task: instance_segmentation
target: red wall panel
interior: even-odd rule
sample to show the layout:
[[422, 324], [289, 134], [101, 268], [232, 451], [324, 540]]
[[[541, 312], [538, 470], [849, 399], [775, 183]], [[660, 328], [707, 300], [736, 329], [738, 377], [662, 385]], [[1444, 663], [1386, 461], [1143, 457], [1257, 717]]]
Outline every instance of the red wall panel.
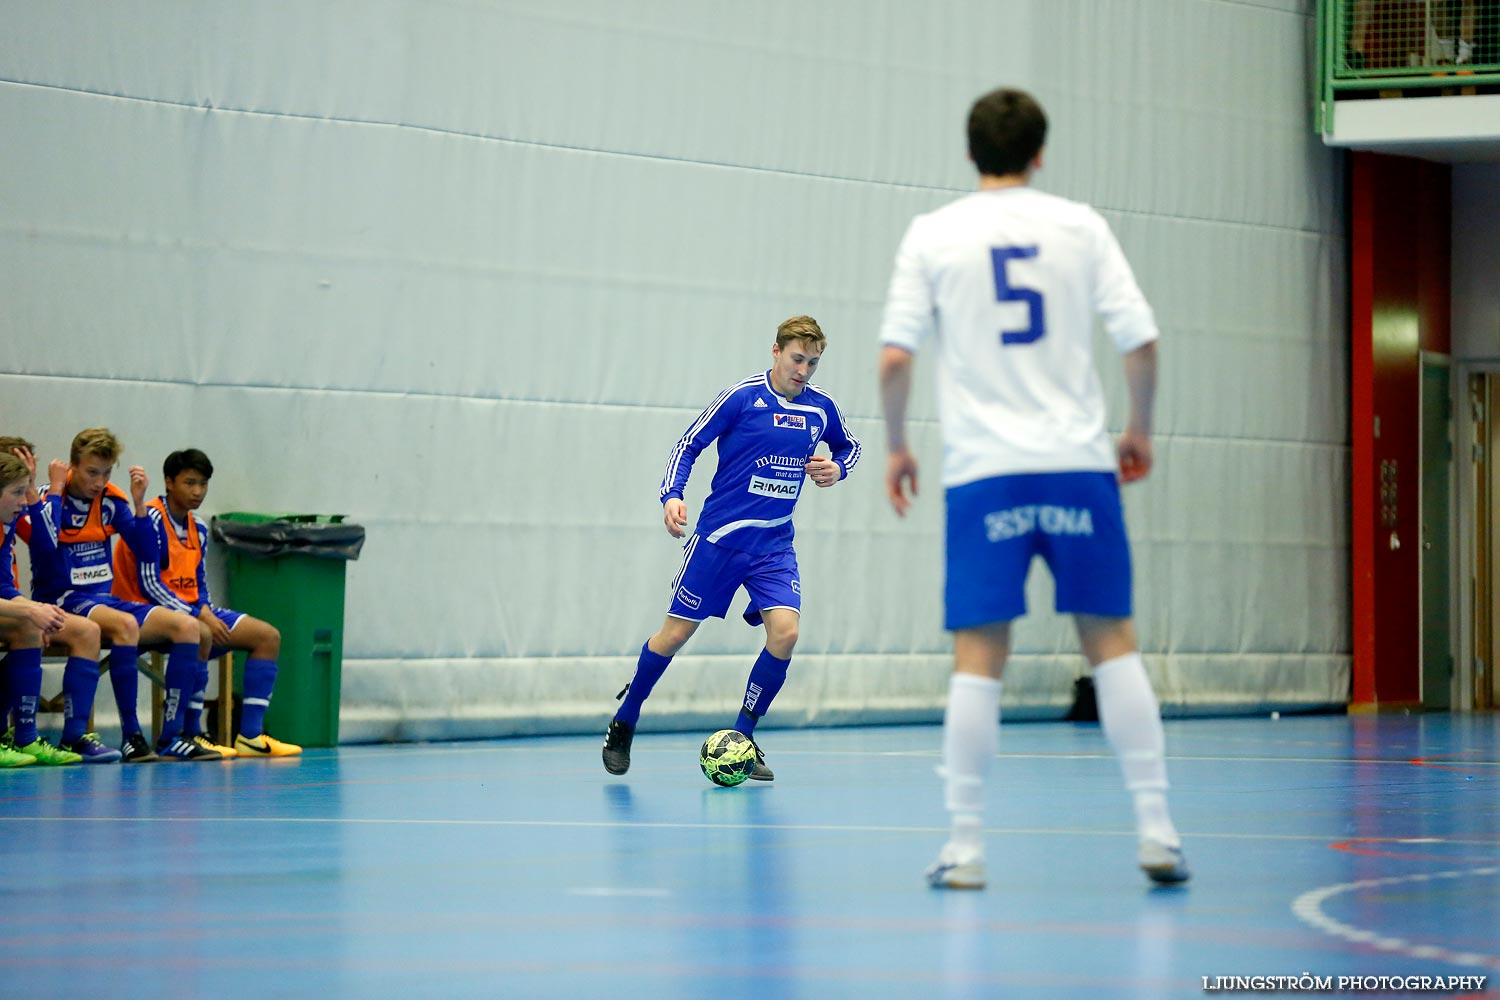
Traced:
[[1448, 353], [1450, 343], [1449, 214], [1451, 175], [1447, 166], [1411, 159], [1356, 152], [1353, 156], [1351, 183], [1351, 373], [1353, 624], [1354, 679], [1352, 701], [1355, 708], [1416, 704], [1420, 701], [1419, 424], [1421, 350]]

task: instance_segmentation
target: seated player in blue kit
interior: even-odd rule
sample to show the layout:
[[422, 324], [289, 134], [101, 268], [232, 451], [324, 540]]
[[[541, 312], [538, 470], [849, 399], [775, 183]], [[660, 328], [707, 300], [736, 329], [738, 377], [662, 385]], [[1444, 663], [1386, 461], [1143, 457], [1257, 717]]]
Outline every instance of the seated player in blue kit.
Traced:
[[[70, 764], [82, 761], [81, 755], [56, 747], [37, 733], [37, 713], [42, 710], [42, 657], [44, 649], [66, 654], [65, 676], [98, 678], [101, 634], [96, 623], [62, 611], [52, 604], [25, 608], [25, 615], [37, 627], [37, 615], [46, 614], [54, 624], [60, 615], [62, 625], [54, 629], [38, 626], [34, 635], [25, 627], [0, 621], [0, 639], [10, 647], [1, 676], [0, 705], [5, 705], [8, 729], [0, 740], [0, 748], [18, 750], [40, 764]], [[20, 436], [0, 436], [0, 459], [12, 470], [3, 477], [9, 489], [20, 487], [21, 513], [5, 518], [5, 543], [0, 555], [0, 589], [14, 608], [32, 603], [21, 596], [19, 567], [15, 554], [15, 542], [30, 543], [33, 513], [42, 502], [35, 485], [36, 472], [35, 445]], [[104, 762], [92, 756], [90, 762]]]
[[[148, 483], [144, 468], [129, 468], [130, 497], [109, 481], [122, 447], [117, 439], [104, 427], [82, 430], [72, 442], [69, 462], [53, 461], [49, 466], [49, 490], [32, 530], [33, 597], [95, 622], [111, 647], [109, 671], [120, 716], [123, 745], [117, 752], [85, 734], [98, 676], [64, 677], [66, 708], [62, 745], [86, 759], [140, 761], [157, 759], [195, 761], [222, 759], [220, 754], [180, 738], [185, 708], [196, 676], [199, 632], [196, 620], [180, 612], [117, 598], [111, 593], [113, 536], [119, 535], [141, 561], [154, 562], [159, 554], [156, 536], [145, 513], [144, 499]], [[157, 736], [155, 753], [143, 735], [136, 710], [138, 644], [166, 641], [170, 646], [166, 671], [164, 729]]]
[[[215, 606], [211, 601], [205, 569], [208, 533], [193, 513], [206, 497], [213, 466], [207, 455], [196, 448], [172, 452], [163, 463], [165, 493], [146, 505], [146, 515], [158, 540], [159, 556], [156, 562], [141, 560], [127, 546], [117, 546], [114, 558], [114, 594], [129, 600], [157, 605], [192, 617], [199, 622], [201, 654], [184, 721], [183, 738], [228, 757], [283, 757], [300, 755], [302, 747], [275, 739], [264, 732], [263, 723], [277, 674], [281, 635], [273, 625], [243, 613]], [[214, 745], [202, 732], [201, 717], [209, 674], [207, 661], [228, 649], [248, 652], [244, 665], [243, 698], [239, 731], [231, 748]], [[227, 710], [228, 702], [221, 692], [221, 710]]]
[[[607, 772], [624, 775], [630, 766], [630, 748], [642, 705], [672, 659], [707, 617], [725, 617], [735, 592], [743, 585], [751, 598], [743, 618], [751, 625], [765, 624], [766, 644], [750, 673], [742, 708], [733, 728], [749, 737], [785, 682], [800, 620], [801, 591], [791, 518], [805, 478], [826, 489], [845, 478], [858, 461], [861, 449], [832, 397], [809, 381], [826, 347], [826, 338], [813, 318], [798, 315], [781, 323], [772, 349], [773, 367], [726, 388], [688, 428], [671, 452], [660, 490], [665, 528], [674, 538], [684, 537], [688, 520], [684, 494], [695, 459], [710, 443], [717, 442], [718, 466], [694, 532], [686, 539], [682, 564], [671, 584], [671, 601], [664, 624], [642, 647], [636, 671], [607, 730], [602, 756]], [[774, 777], [757, 745], [753, 779], [771, 782]], [[832, 458], [813, 454], [822, 440], [831, 448]]]
[[0, 768], [39, 764], [66, 765], [80, 762], [80, 756], [55, 747], [37, 734], [36, 721], [42, 676], [41, 658], [44, 646], [61, 632], [68, 616], [58, 607], [28, 600], [18, 592], [12, 548], [25, 507], [37, 504], [32, 471], [20, 455], [0, 450], [0, 648], [5, 648], [3, 693], [0, 697], [0, 706], [4, 706], [5, 725], [11, 725], [14, 711], [14, 728], [0, 742]]

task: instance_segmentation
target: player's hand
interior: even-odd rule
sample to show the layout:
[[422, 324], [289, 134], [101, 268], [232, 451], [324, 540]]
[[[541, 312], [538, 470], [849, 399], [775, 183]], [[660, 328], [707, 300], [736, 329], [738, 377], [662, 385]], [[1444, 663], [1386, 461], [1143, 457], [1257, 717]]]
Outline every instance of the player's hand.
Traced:
[[669, 534], [676, 538], [682, 538], [686, 535], [687, 514], [685, 502], [678, 498], [671, 498], [664, 503], [664, 523]]
[[36, 489], [36, 459], [33, 453], [25, 447], [18, 446], [11, 449], [12, 454], [20, 458], [26, 466], [29, 474], [25, 498], [25, 502], [29, 506], [38, 502], [40, 497]]
[[24, 447], [17, 446], [11, 449], [12, 454], [20, 458], [26, 466], [30, 475], [32, 484], [35, 484], [36, 468], [36, 461], [35, 457], [31, 451]]
[[69, 468], [69, 463], [59, 459], [49, 461], [48, 472], [49, 484], [48, 493], [62, 495], [66, 485]]
[[[910, 451], [904, 450], [892, 451], [888, 456], [887, 462], [886, 483], [889, 500], [897, 515], [903, 517], [911, 505], [912, 500], [918, 495], [918, 470], [916, 458]], [[906, 487], [909, 483], [910, 499], [906, 494]]]
[[1153, 452], [1149, 436], [1127, 429], [1119, 439], [1117, 447], [1120, 482], [1125, 483], [1137, 482], [1147, 477], [1153, 465]]
[[230, 630], [209, 606], [205, 606], [198, 612], [197, 617], [201, 624], [206, 628], [212, 644], [221, 647], [229, 645], [230, 641]]
[[829, 487], [839, 482], [842, 474], [840, 466], [830, 458], [826, 456], [814, 456], [806, 462], [805, 467], [806, 474], [820, 487]]
[[[140, 466], [130, 466], [129, 475], [131, 494], [137, 508], [142, 508], [149, 482], [146, 470]], [[143, 512], [141, 510], [137, 510], [138, 515]]]
[[44, 637], [50, 636], [60, 631], [63, 627], [66, 617], [62, 609], [55, 605], [28, 601], [26, 608], [26, 617], [28, 621], [42, 632]]

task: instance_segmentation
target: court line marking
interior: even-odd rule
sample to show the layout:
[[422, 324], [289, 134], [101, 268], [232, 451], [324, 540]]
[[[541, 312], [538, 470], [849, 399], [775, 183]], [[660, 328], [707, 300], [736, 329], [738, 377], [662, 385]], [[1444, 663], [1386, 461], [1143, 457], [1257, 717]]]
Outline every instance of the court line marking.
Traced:
[[[1449, 754], [1437, 754], [1409, 759], [1409, 763], [1417, 767], [1437, 770], [1483, 774], [1500, 774], [1500, 771], [1488, 770], [1497, 766], [1496, 761], [1478, 760], [1472, 759], [1472, 755], [1480, 751], [1463, 751]], [[1465, 766], [1460, 766], [1456, 763], [1442, 764], [1434, 762], [1438, 760], [1452, 760], [1456, 758], [1469, 758], [1462, 761]]]
[[1367, 837], [1350, 839], [1330, 844], [1330, 849], [1351, 854], [1407, 860], [1435, 860], [1450, 864], [1455, 863], [1487, 864], [1494, 859], [1489, 857], [1475, 858], [1448, 855], [1376, 850], [1363, 845], [1374, 844], [1412, 845], [1446, 844], [1455, 845], [1496, 847], [1497, 837], [1480, 834], [1469, 836], [1441, 837]]
[[[1405, 757], [1347, 757], [1341, 756], [1311, 757], [1217, 755], [1167, 753], [1167, 761], [1278, 763], [1371, 764], [1411, 766], [1416, 760]], [[927, 749], [891, 750], [839, 750], [776, 748], [777, 756], [916, 758], [937, 758], [942, 755], [939, 747]], [[558, 751], [575, 752], [572, 747], [485, 746], [486, 747], [391, 749], [405, 757], [463, 755], [497, 752], [509, 753], [524, 752], [554, 753]], [[996, 759], [1033, 760], [1116, 759], [1112, 751], [1090, 751], [1046, 753], [997, 753]], [[339, 749], [339, 759], [373, 759], [387, 755], [379, 752], [355, 752]], [[637, 745], [632, 753], [642, 756], [680, 753], [677, 749], [644, 747]], [[1466, 762], [1474, 765], [1500, 767], [1500, 760], [1475, 760]], [[554, 737], [524, 737], [518, 739], [572, 739], [578, 737], [558, 736]], [[651, 736], [669, 736], [675, 734], [645, 734]]]
[[1500, 957], [1473, 952], [1458, 952], [1436, 945], [1419, 945], [1401, 938], [1363, 929], [1336, 919], [1323, 912], [1322, 905], [1326, 900], [1342, 894], [1395, 885], [1421, 883], [1447, 879], [1500, 875], [1500, 867], [1484, 867], [1356, 881], [1326, 886], [1303, 893], [1293, 901], [1291, 910], [1298, 919], [1320, 931], [1349, 942], [1412, 958], [1441, 961], [1458, 965], [1500, 971]]
[[[495, 771], [400, 775], [396, 776], [324, 778], [310, 773], [306, 780], [255, 783], [197, 784], [172, 787], [117, 788], [77, 791], [33, 786], [13, 790], [29, 794], [0, 795], [0, 803], [91, 799], [201, 793], [214, 791], [241, 792], [252, 790], [288, 790], [319, 787], [467, 781], [516, 776], [511, 771]], [[1374, 764], [1410, 766], [1408, 759], [1379, 760], [1375, 759], [1211, 757], [1169, 755], [1166, 760], [1230, 763]], [[795, 751], [777, 750], [778, 754], [789, 756], [844, 757], [908, 757], [934, 761], [941, 759], [939, 751], [856, 751], [826, 752], [817, 750]], [[996, 759], [1058, 761], [1088, 760], [1111, 761], [1116, 759], [1112, 752], [1081, 754], [1000, 754]], [[557, 771], [553, 775], [580, 775], [595, 773], [595, 765], [583, 766]], [[416, 751], [409, 756], [485, 752], [477, 748], [454, 751]], [[267, 766], [282, 768], [298, 767], [298, 757], [269, 762]], [[523, 752], [524, 748], [490, 748], [505, 752]], [[16, 782], [28, 780], [19, 770]], [[660, 757], [669, 751], [650, 752]], [[57, 774], [52, 771], [37, 774]], [[539, 777], [535, 772], [527, 777]]]
[[[501, 819], [231, 816], [212, 817], [142, 816], [8, 816], [0, 816], [0, 823], [61, 823], [227, 824], [238, 825], [257, 823], [273, 824], [435, 826], [507, 828], [725, 830], [800, 832], [948, 834], [949, 826], [904, 826], [837, 824], [768, 824], [746, 823], [593, 821]], [[982, 833], [1000, 836], [1073, 836], [1138, 838], [1138, 832], [1132, 829], [1093, 830], [1072, 828], [986, 828]], [[1328, 834], [1276, 834], [1213, 832], [1187, 834], [1186, 840], [1242, 840], [1328, 843]]]

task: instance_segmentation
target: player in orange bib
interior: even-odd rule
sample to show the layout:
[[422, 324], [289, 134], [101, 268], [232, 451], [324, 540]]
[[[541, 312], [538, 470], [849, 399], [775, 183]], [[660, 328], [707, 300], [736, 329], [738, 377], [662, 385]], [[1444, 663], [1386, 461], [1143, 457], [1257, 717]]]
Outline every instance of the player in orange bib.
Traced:
[[[275, 682], [281, 637], [275, 626], [241, 612], [215, 607], [210, 598], [204, 559], [207, 531], [194, 514], [206, 496], [213, 467], [207, 456], [197, 448], [171, 452], [163, 466], [166, 493], [147, 504], [145, 514], [156, 536], [159, 555], [154, 561], [139, 560], [127, 546], [117, 546], [114, 558], [114, 592], [118, 597], [165, 607], [198, 619], [200, 630], [200, 656], [196, 681], [185, 719], [184, 737], [204, 746], [244, 757], [278, 757], [300, 755], [302, 747], [275, 739], [264, 732], [263, 722]], [[201, 714], [209, 673], [207, 661], [227, 650], [246, 651], [240, 728], [232, 748], [216, 747], [202, 733]]]
[[[112, 759], [136, 762], [158, 759], [180, 761], [220, 760], [221, 755], [180, 738], [185, 705], [198, 661], [198, 625], [190, 616], [146, 603], [126, 601], [111, 594], [113, 545], [116, 534], [143, 559], [157, 559], [157, 539], [143, 513], [148, 476], [140, 465], [129, 468], [130, 496], [109, 481], [123, 446], [107, 428], [89, 428], [74, 437], [67, 464], [57, 460], [49, 464], [49, 494], [36, 509], [31, 540], [33, 599], [57, 604], [67, 612], [94, 620], [111, 648], [109, 670], [121, 721], [122, 746]], [[137, 655], [140, 644], [168, 643], [164, 721], [154, 751], [143, 735], [137, 713]], [[84, 755], [86, 763], [101, 747], [85, 731], [94, 688], [85, 682], [71, 688], [65, 673], [64, 687], [68, 700], [62, 746]]]
[[[78, 682], [85, 677], [91, 685], [97, 680], [101, 638], [98, 626], [85, 618], [64, 612], [54, 605], [32, 603], [21, 596], [19, 566], [14, 554], [14, 542], [30, 543], [32, 511], [38, 508], [42, 500], [36, 489], [34, 445], [22, 437], [0, 435], [0, 460], [8, 471], [0, 477], [6, 490], [21, 489], [19, 515], [0, 502], [0, 521], [5, 527], [5, 538], [0, 550], [0, 597], [28, 621], [17, 621], [0, 609], [0, 643], [10, 648], [0, 675], [0, 704], [6, 717], [0, 728], [9, 727], [0, 742], [0, 759], [17, 752], [36, 764], [73, 764], [84, 758], [91, 762], [107, 762], [112, 755], [106, 747], [103, 754], [89, 757], [52, 745], [37, 732], [37, 714], [40, 708], [42, 676], [41, 659], [45, 648], [61, 648], [68, 658], [63, 675]], [[59, 627], [41, 627], [40, 619], [61, 620]]]

